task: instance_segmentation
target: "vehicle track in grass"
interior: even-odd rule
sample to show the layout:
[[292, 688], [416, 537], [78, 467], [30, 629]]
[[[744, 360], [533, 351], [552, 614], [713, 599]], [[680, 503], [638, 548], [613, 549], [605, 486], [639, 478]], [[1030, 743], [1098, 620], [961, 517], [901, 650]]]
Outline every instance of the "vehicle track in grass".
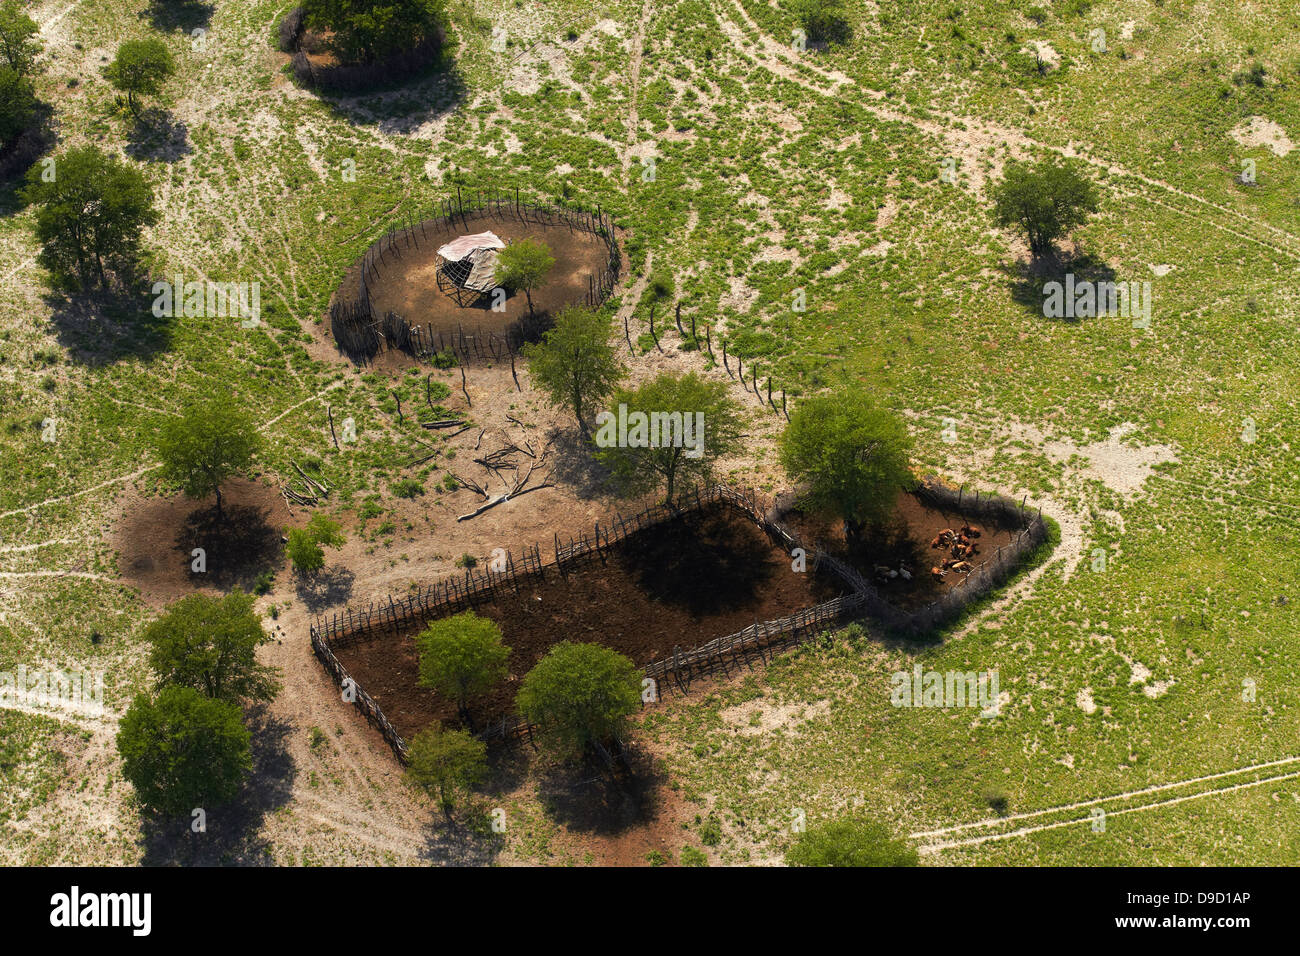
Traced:
[[930, 854], [949, 849], [1023, 836], [1037, 832], [1082, 824], [1090, 824], [1093, 818], [1091, 814], [974, 836], [926, 842], [933, 837], [952, 837], [965, 831], [1003, 827], [1018, 821], [1033, 820], [1086, 809], [1101, 808], [1108, 817], [1171, 806], [1198, 799], [1234, 792], [1268, 784], [1300, 778], [1300, 769], [1217, 787], [1212, 787], [1160, 800], [1111, 809], [1104, 805], [1130, 801], [1200, 784], [1222, 781], [1248, 773], [1292, 767], [1300, 761], [1300, 756], [1293, 756], [1206, 775], [1041, 809], [910, 833], [909, 838], [920, 842], [919, 853]]

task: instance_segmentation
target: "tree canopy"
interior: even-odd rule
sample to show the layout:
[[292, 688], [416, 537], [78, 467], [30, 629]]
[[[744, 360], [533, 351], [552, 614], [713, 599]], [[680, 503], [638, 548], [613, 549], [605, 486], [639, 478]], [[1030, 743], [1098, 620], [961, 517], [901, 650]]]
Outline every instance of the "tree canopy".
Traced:
[[140, 171], [92, 145], [70, 149], [56, 160], [56, 175], [47, 179], [42, 177], [42, 164], [36, 164], [27, 172], [27, 184], [22, 193], [24, 201], [36, 205], [36, 234], [43, 247], [39, 259], [59, 283], [80, 288], [95, 280], [105, 288], [110, 273], [128, 273], [138, 264], [142, 230], [158, 221], [158, 214], [153, 208], [153, 192]]
[[541, 342], [525, 345], [524, 352], [534, 384], [546, 392], [551, 402], [573, 413], [583, 437], [589, 436], [588, 420], [598, 403], [606, 399], [626, 374], [613, 340], [613, 316], [574, 306], [560, 312], [553, 327], [546, 332]]
[[0, 150], [8, 146], [31, 125], [36, 113], [38, 102], [32, 83], [29, 79], [7, 65], [0, 65]]
[[145, 629], [143, 636], [150, 648], [149, 663], [160, 685], [192, 688], [208, 698], [235, 702], [272, 700], [279, 691], [275, 668], [259, 664], [256, 659], [256, 648], [272, 640], [253, 609], [254, 597], [238, 590], [222, 597], [194, 593], [175, 603]]
[[846, 389], [811, 397], [798, 405], [780, 441], [780, 463], [792, 479], [809, 484], [804, 500], [813, 509], [833, 514], [844, 520], [847, 537], [856, 538], [865, 524], [882, 520], [893, 509], [897, 492], [913, 481], [909, 466], [911, 439], [905, 423], [897, 415], [876, 405], [864, 391]]
[[694, 372], [683, 375], [664, 373], [636, 388], [616, 390], [610, 402], [611, 408], [597, 416], [597, 456], [626, 492], [637, 495], [662, 488], [666, 502], [674, 503], [678, 487], [688, 481], [707, 482], [712, 478], [715, 462], [738, 449], [742, 434], [743, 422], [738, 405], [730, 396], [725, 382], [710, 382]]
[[509, 244], [498, 252], [495, 280], [501, 287], [511, 290], [521, 290], [525, 292], [530, 315], [534, 314], [530, 292], [543, 282], [556, 262], [549, 247], [544, 241], [525, 238]]
[[0, 57], [8, 67], [21, 76], [25, 76], [31, 73], [42, 48], [39, 38], [39, 27], [16, 0], [4, 0], [0, 5]]
[[260, 438], [251, 417], [227, 396], [215, 396], [187, 406], [179, 418], [171, 418], [160, 428], [157, 438], [157, 452], [162, 461], [163, 479], [177, 483], [188, 497], [199, 499], [212, 492], [216, 495], [218, 517], [222, 514], [221, 483], [247, 469], [260, 447]]
[[540, 736], [563, 755], [573, 757], [593, 748], [610, 763], [607, 745], [622, 732], [626, 718], [640, 707], [641, 673], [627, 657], [603, 645], [566, 642], [554, 646], [523, 679], [516, 699], [520, 712], [529, 721], [540, 725]]
[[1018, 226], [1024, 231], [1033, 256], [1040, 257], [1050, 252], [1055, 241], [1086, 221], [1087, 215], [1096, 212], [1099, 206], [1098, 195], [1093, 181], [1082, 172], [1079, 162], [1050, 158], [1034, 163], [1008, 162], [1003, 179], [992, 190], [995, 219], [1001, 227]]
[[347, 542], [338, 522], [321, 513], [315, 513], [304, 528], [288, 528], [286, 551], [294, 567], [300, 574], [309, 575], [321, 570], [324, 566], [325, 560], [323, 546], [338, 548]]
[[826, 823], [812, 826], [798, 836], [790, 850], [784, 856], [789, 865], [811, 867], [886, 867], [917, 866], [918, 855], [915, 849], [904, 840], [895, 838], [889, 829], [879, 822], [860, 816], [850, 816]]
[[119, 46], [115, 58], [105, 69], [105, 76], [115, 88], [127, 94], [129, 108], [133, 115], [139, 116], [138, 97], [155, 95], [161, 91], [163, 82], [175, 72], [175, 65], [170, 51], [164, 42], [155, 36], [142, 39], [123, 41]]
[[117, 747], [123, 763], [123, 774], [135, 789], [143, 806], [170, 817], [227, 802], [236, 796], [252, 766], [249, 730], [243, 725], [239, 708], [229, 701], [207, 698], [191, 688], [175, 686], [164, 688], [153, 701], [144, 693], [137, 696], [122, 719], [117, 737]]
[[463, 730], [447, 729], [436, 721], [415, 735], [411, 742], [408, 753], [407, 779], [436, 798], [448, 822], [452, 819], [451, 813], [457, 795], [468, 791], [480, 783], [487, 773], [486, 744]]
[[473, 729], [468, 704], [470, 700], [483, 694], [506, 678], [509, 649], [502, 644], [502, 634], [496, 623], [471, 611], [466, 611], [451, 617], [433, 621], [415, 638], [419, 656], [419, 683], [456, 701], [462, 718]]
[[445, 0], [305, 0], [303, 5], [307, 27], [319, 31], [332, 31], [331, 47], [342, 63], [370, 63], [391, 55], [408, 51], [437, 36], [446, 23]]

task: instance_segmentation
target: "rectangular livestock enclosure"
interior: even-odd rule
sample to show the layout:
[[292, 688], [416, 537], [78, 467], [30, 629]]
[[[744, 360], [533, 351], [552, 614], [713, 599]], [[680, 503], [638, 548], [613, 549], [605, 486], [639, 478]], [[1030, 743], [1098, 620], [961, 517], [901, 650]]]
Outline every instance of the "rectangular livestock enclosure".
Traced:
[[[630, 517], [618, 515], [575, 537], [555, 537], [550, 548], [534, 545], [482, 571], [470, 569], [399, 599], [392, 597], [318, 620], [310, 627], [313, 650], [362, 713], [383, 735], [404, 763], [408, 737], [432, 720], [457, 720], [455, 705], [418, 686], [418, 654], [413, 638], [428, 622], [470, 609], [497, 622], [511, 651], [509, 680], [475, 708], [478, 735], [484, 739], [512, 737], [533, 731], [512, 709], [518, 681], [544, 653], [561, 640], [601, 643], [629, 656], [662, 691], [686, 687], [692, 679], [761, 660], [861, 616], [870, 616], [893, 632], [912, 636], [932, 629], [1010, 575], [1026, 553], [1046, 537], [1043, 521], [1008, 500], [989, 496], [971, 507], [996, 510], [1004, 520], [1020, 524], [1014, 547], [1002, 547], [945, 598], [907, 613], [892, 605], [854, 567], [830, 554], [804, 546], [797, 534], [776, 519], [776, 509], [752, 493], [716, 486], [694, 492], [679, 506], [654, 505]], [[934, 483], [924, 493], [948, 506], [961, 494]], [[718, 636], [683, 649], [679, 634], [710, 632]], [[794, 570], [803, 558], [805, 574]]]
[[[617, 515], [574, 537], [555, 537], [544, 561], [540, 544], [481, 571], [469, 570], [399, 599], [393, 597], [319, 620], [311, 628], [312, 647], [330, 672], [404, 761], [408, 736], [432, 719], [456, 720], [455, 706], [418, 687], [418, 664], [414, 637], [429, 621], [471, 609], [498, 622], [512, 651], [511, 678], [493, 697], [481, 703], [480, 737], [497, 737], [529, 732], [521, 720], [511, 716], [517, 681], [545, 651], [562, 639], [602, 643], [630, 656], [651, 677], [683, 685], [694, 677], [759, 656], [849, 618], [861, 610], [854, 583], [829, 564], [819, 566], [815, 554], [795, 563], [788, 552], [800, 544], [787, 530], [767, 519], [768, 506], [752, 494], [716, 486], [692, 493], [678, 508], [655, 504], [632, 516]], [[680, 634], [703, 631], [723, 643], [682, 649]]]

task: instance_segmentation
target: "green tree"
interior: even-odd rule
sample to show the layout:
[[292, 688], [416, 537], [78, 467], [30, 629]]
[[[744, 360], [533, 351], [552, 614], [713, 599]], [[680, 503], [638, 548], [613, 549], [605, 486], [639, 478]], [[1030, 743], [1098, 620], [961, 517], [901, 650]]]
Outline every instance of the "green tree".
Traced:
[[38, 102], [31, 81], [7, 65], [0, 65], [0, 149], [7, 147], [31, 125], [38, 106]]
[[495, 279], [499, 286], [511, 290], [524, 290], [530, 315], [534, 315], [530, 292], [543, 282], [555, 263], [549, 247], [543, 240], [522, 239], [509, 245], [499, 251]]
[[128, 272], [138, 264], [141, 235], [146, 227], [157, 222], [152, 190], [138, 170], [92, 145], [71, 149], [56, 159], [54, 177], [42, 178], [43, 164], [36, 164], [27, 172], [27, 184], [21, 193], [25, 202], [36, 205], [36, 235], [42, 246], [40, 261], [63, 284], [82, 288], [94, 277], [103, 288], [108, 286], [108, 274]]
[[[710, 382], [694, 372], [681, 376], [666, 372], [634, 389], [617, 390], [610, 403], [616, 410], [597, 415], [597, 457], [610, 469], [617, 482], [629, 493], [638, 494], [663, 488], [666, 502], [674, 503], [678, 485], [688, 481], [706, 482], [711, 479], [716, 461], [739, 448], [743, 424], [740, 411], [723, 382]], [[626, 435], [620, 435], [622, 421], [626, 421]]]
[[170, 418], [158, 431], [157, 452], [162, 461], [163, 479], [177, 483], [188, 497], [198, 499], [215, 492], [218, 521], [223, 516], [221, 484], [229, 478], [246, 470], [259, 449], [261, 442], [251, 417], [236, 406], [229, 397], [220, 396], [190, 404], [179, 418]]
[[593, 748], [609, 766], [613, 765], [607, 745], [622, 733], [626, 719], [640, 707], [641, 673], [627, 657], [599, 644], [570, 643], [566, 641], [554, 646], [523, 679], [516, 699], [520, 712], [528, 722], [540, 725], [540, 735], [564, 756], [578, 756]]
[[780, 441], [780, 462], [791, 479], [809, 484], [805, 500], [813, 509], [834, 514], [844, 521], [845, 534], [850, 543], [857, 543], [864, 525], [882, 520], [892, 512], [898, 491], [913, 481], [908, 462], [912, 442], [904, 422], [893, 413], [875, 405], [865, 392], [847, 389], [811, 397], [798, 405]]
[[1055, 241], [1086, 221], [1087, 215], [1098, 211], [1099, 201], [1095, 186], [1076, 161], [1063, 161], [1056, 157], [1033, 164], [1012, 162], [1007, 165], [1003, 179], [992, 190], [995, 220], [1002, 227], [1018, 226], [1025, 232], [1033, 257], [1041, 257], [1051, 252]]
[[612, 316], [575, 306], [560, 311], [553, 328], [545, 333], [542, 342], [525, 346], [524, 352], [532, 379], [548, 396], [553, 404], [565, 408], [573, 414], [584, 438], [589, 437], [588, 418], [595, 405], [607, 398], [626, 373], [613, 342]]
[[175, 73], [175, 65], [170, 51], [161, 39], [153, 37], [143, 39], [122, 41], [115, 58], [105, 69], [105, 76], [115, 88], [127, 94], [129, 108], [134, 116], [139, 117], [138, 97], [155, 95], [160, 92], [166, 79]]
[[332, 33], [331, 48], [343, 63], [370, 63], [391, 55], [411, 50], [428, 40], [438, 37], [446, 22], [445, 0], [306, 0], [303, 4], [306, 25], [315, 31]]
[[509, 649], [502, 644], [502, 634], [496, 622], [467, 611], [451, 617], [433, 621], [415, 638], [419, 656], [419, 684], [456, 701], [461, 718], [473, 731], [473, 724], [468, 705], [470, 700], [483, 694], [506, 678]]
[[793, 846], [784, 856], [789, 865], [811, 867], [888, 867], [917, 866], [918, 855], [915, 849], [904, 840], [895, 838], [889, 829], [879, 822], [860, 816], [850, 816], [822, 824], [812, 826], [798, 836]]
[[209, 699], [189, 687], [165, 687], [153, 701], [145, 694], [138, 695], [123, 717], [116, 740], [125, 778], [133, 785], [143, 806], [170, 817], [187, 813], [194, 809], [223, 804], [234, 798], [252, 767], [249, 731], [243, 725], [239, 708], [229, 701]]
[[16, 0], [5, 0], [0, 5], [0, 55], [6, 65], [18, 74], [24, 76], [31, 73], [42, 48], [39, 38], [39, 27], [26, 13]]
[[302, 575], [313, 574], [324, 567], [324, 555], [323, 546], [340, 547], [347, 542], [339, 523], [323, 514], [318, 513], [313, 515], [304, 528], [288, 528], [287, 533], [288, 540], [286, 550], [295, 569]]
[[407, 775], [410, 780], [437, 800], [448, 822], [451, 821], [456, 796], [478, 785], [487, 774], [486, 744], [464, 730], [446, 729], [438, 722], [434, 722], [414, 736], [409, 749]]
[[143, 635], [150, 648], [149, 662], [160, 686], [189, 687], [208, 698], [232, 701], [271, 701], [279, 691], [275, 668], [259, 664], [256, 659], [256, 648], [272, 640], [253, 609], [254, 597], [237, 590], [223, 597], [192, 594], [171, 605], [164, 614], [146, 628]]

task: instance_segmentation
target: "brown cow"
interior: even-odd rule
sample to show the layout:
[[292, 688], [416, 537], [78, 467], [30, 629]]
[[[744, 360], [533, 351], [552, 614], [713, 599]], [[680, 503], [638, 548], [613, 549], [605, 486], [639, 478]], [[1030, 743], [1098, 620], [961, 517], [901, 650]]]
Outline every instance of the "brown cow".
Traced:
[[969, 562], [965, 561], [961, 561], [952, 566], [952, 570], [956, 572], [968, 574], [974, 570], [974, 566]]
[[962, 535], [972, 539], [981, 537], [981, 531], [968, 524], [962, 526], [961, 531]]

